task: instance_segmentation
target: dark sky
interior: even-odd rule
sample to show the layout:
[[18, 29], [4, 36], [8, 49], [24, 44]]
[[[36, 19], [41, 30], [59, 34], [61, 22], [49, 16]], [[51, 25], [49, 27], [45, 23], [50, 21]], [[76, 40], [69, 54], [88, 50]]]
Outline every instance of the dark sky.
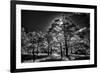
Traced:
[[[21, 13], [21, 21], [22, 27], [24, 27], [26, 31], [27, 32], [34, 31], [38, 32], [39, 31], [45, 32], [47, 30], [51, 23], [54, 18], [61, 15], [62, 14], [63, 14], [63, 13], [66, 14], [67, 15], [72, 13], [68, 12], [67, 14], [67, 12], [65, 13], [64, 12], [62, 13], [62, 12], [58, 12], [44, 11], [35, 11], [31, 10], [33, 11], [29, 10], [22, 10]], [[75, 14], [71, 17], [74, 21], [75, 23], [80, 24], [83, 26], [89, 26], [89, 14], [85, 14], [81, 13], [83, 14], [78, 15], [80, 14]]]

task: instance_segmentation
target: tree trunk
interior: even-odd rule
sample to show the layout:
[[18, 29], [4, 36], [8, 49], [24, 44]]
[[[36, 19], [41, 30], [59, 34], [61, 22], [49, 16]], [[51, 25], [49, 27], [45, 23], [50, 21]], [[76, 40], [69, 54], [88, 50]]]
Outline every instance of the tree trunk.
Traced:
[[63, 56], [62, 49], [62, 44], [60, 42], [60, 46], [61, 54], [61, 60]]
[[65, 45], [66, 53], [66, 57], [68, 57], [68, 52], [67, 41], [67, 30], [65, 26], [66, 25], [68, 24], [63, 24], [64, 35], [65, 39]]
[[34, 49], [33, 50], [32, 52], [33, 56], [33, 63], [35, 60]]

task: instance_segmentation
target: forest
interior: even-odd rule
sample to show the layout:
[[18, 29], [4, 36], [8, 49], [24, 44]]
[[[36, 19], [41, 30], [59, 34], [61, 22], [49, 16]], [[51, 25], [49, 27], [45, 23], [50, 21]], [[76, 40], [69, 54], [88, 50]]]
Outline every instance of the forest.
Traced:
[[34, 31], [30, 32], [26, 32], [25, 28], [23, 26], [21, 29], [21, 62], [25, 62], [23, 63], [30, 62], [28, 63], [37, 62], [42, 62], [59, 61], [64, 61], [81, 60], [85, 60], [90, 59], [90, 28], [85, 26], [82, 26], [78, 24], [75, 24], [71, 18], [63, 15], [58, 18], [55, 18], [51, 24], [50, 28], [45, 32], [40, 31], [38, 32]]

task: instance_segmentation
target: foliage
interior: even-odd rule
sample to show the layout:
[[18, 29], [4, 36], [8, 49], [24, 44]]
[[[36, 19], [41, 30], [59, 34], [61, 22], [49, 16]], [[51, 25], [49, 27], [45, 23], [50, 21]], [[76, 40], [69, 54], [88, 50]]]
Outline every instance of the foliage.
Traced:
[[89, 55], [90, 53], [90, 45], [89, 32], [89, 28], [85, 27], [80, 27], [82, 26], [77, 25], [70, 20], [69, 19], [68, 17], [62, 17], [55, 19], [53, 23], [52, 22], [51, 26], [46, 33], [39, 31], [41, 32], [34, 32], [36, 31], [26, 33], [24, 28], [22, 28], [21, 35], [22, 33], [21, 38], [21, 44], [22, 42], [21, 46], [22, 54], [33, 54], [31, 55], [35, 54], [42, 53], [47, 53], [49, 55], [55, 55], [55, 54], [59, 56], [65, 57], [65, 56], [68, 51], [68, 54], [69, 58], [71, 54], [85, 55]]

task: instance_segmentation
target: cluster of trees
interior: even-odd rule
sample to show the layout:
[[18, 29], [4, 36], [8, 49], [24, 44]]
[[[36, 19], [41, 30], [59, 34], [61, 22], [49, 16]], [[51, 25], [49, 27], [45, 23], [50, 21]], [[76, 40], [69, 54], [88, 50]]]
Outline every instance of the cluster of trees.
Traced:
[[45, 38], [45, 34], [41, 32], [38, 32], [38, 33], [34, 31], [32, 32], [26, 33], [24, 28], [22, 28], [22, 38], [21, 36], [22, 44], [22, 54], [32, 54], [33, 51], [38, 53], [39, 52], [46, 51], [46, 49], [48, 44], [46, 40], [48, 39]]
[[65, 16], [61, 16], [61, 17], [55, 19], [53, 23], [52, 23], [50, 28], [47, 29], [49, 30], [45, 33], [41, 32], [42, 31], [38, 32], [34, 32], [36, 31], [26, 33], [24, 28], [22, 28], [21, 35], [21, 43], [22, 47], [21, 48], [22, 54], [31, 54], [33, 55], [44, 54], [63, 57], [67, 57], [71, 58], [69, 57], [74, 54], [81, 55], [89, 55], [90, 53], [90, 41], [89, 36], [90, 32], [89, 28], [85, 27], [81, 27], [81, 26], [74, 23], [70, 20], [71, 19]]

